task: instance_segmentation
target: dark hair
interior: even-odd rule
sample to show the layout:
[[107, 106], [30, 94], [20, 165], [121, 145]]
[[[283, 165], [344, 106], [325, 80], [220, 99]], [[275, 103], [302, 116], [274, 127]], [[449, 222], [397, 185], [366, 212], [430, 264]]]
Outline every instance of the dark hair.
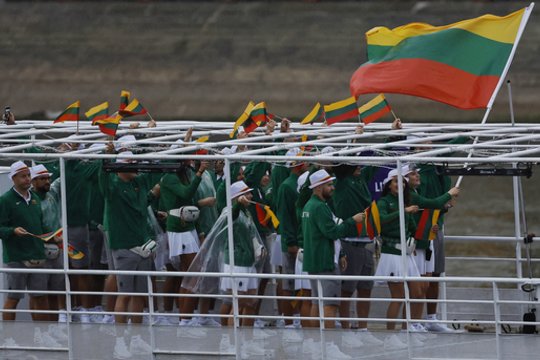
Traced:
[[358, 165], [341, 164], [341, 165], [334, 167], [333, 170], [334, 173], [337, 178], [340, 179], [353, 175], [355, 171], [358, 167], [360, 165]]
[[[403, 192], [404, 198], [404, 204], [406, 207], [410, 205], [410, 189], [406, 181], [404, 180]], [[390, 187], [392, 180], [386, 183], [383, 188], [382, 195], [383, 196], [387, 196], [390, 192], [391, 194]]]
[[185, 184], [189, 184], [190, 182], [190, 172], [192, 169], [188, 161], [182, 161], [176, 171], [176, 174], [180, 180], [181, 183]]

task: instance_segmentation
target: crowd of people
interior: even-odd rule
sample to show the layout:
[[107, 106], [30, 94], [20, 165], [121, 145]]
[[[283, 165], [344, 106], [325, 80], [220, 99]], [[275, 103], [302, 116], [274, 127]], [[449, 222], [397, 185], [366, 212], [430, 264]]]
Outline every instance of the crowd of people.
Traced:
[[[417, 333], [453, 331], [437, 320], [437, 303], [439, 282], [402, 281], [403, 271], [399, 202], [399, 187], [403, 188], [405, 231], [407, 239], [407, 276], [438, 276], [444, 272], [444, 214], [454, 205], [459, 192], [434, 164], [408, 164], [400, 170], [358, 165], [362, 154], [356, 155], [347, 163], [326, 162], [310, 163], [301, 159], [304, 154], [332, 154], [336, 149], [294, 148], [280, 154], [298, 159], [285, 164], [256, 161], [231, 163], [230, 179], [226, 179], [223, 160], [181, 160], [173, 173], [152, 172], [138, 173], [134, 153], [145, 151], [134, 135], [126, 135], [105, 145], [95, 144], [96, 150], [117, 155], [115, 171], [104, 171], [107, 161], [70, 159], [65, 160], [65, 174], [68, 257], [71, 269], [147, 271], [161, 270], [180, 274], [149, 282], [146, 276], [124, 275], [69, 275], [70, 290], [88, 293], [72, 296], [73, 313], [66, 313], [66, 295], [47, 295], [47, 291], [65, 291], [64, 274], [7, 272], [7, 294], [2, 316], [4, 321], [15, 320], [17, 304], [27, 293], [31, 310], [53, 310], [50, 314], [39, 312], [31, 314], [34, 321], [70, 321], [133, 324], [141, 323], [144, 317], [110, 313], [143, 313], [148, 304], [149, 284], [156, 293], [172, 294], [155, 300], [154, 308], [160, 312], [153, 319], [156, 325], [177, 325], [177, 335], [194, 338], [205, 337], [205, 326], [229, 326], [233, 324], [231, 295], [234, 288], [241, 295], [264, 295], [269, 280], [252, 277], [229, 277], [182, 276], [182, 272], [269, 273], [322, 275], [391, 276], [397, 280], [387, 282], [393, 302], [389, 302], [387, 329], [394, 330], [396, 320], [406, 318], [403, 300], [407, 286], [411, 298], [428, 300], [410, 304], [410, 322], [401, 322], [402, 329]], [[22, 161], [13, 162], [9, 174], [14, 186], [0, 197], [0, 233], [5, 268], [63, 269], [62, 234], [48, 238], [39, 236], [62, 228], [59, 167], [56, 159], [32, 166]], [[324, 328], [345, 328], [341, 347], [359, 348], [365, 345], [379, 345], [389, 349], [401, 349], [407, 346], [399, 332], [391, 332], [382, 340], [368, 330], [371, 292], [375, 282], [337, 279], [329, 280], [277, 279], [276, 294], [280, 296], [309, 298], [313, 300], [277, 300], [278, 313], [284, 317], [274, 325], [285, 328], [287, 342], [303, 342], [299, 328], [320, 326], [319, 322], [295, 317], [319, 317], [319, 296], [323, 297], [324, 318], [344, 318], [340, 321], [326, 319]], [[240, 297], [238, 303], [242, 326], [253, 327], [252, 336], [243, 343], [246, 354], [261, 354], [255, 340], [276, 336], [261, 312], [261, 300], [254, 297]], [[150, 351], [139, 335], [126, 339], [126, 334], [116, 334], [115, 357], [125, 358], [138, 351]], [[381, 223], [380, 233], [374, 240], [366, 228], [366, 211], [375, 199]], [[64, 336], [61, 326], [36, 334], [36, 342], [53, 345]], [[424, 212], [440, 210], [437, 222], [427, 224], [435, 240], [418, 237], [420, 223], [425, 226]], [[386, 173], [380, 195], [369, 188], [380, 170]], [[60, 145], [55, 151], [68, 152], [80, 149], [82, 145], [74, 140]], [[333, 343], [328, 343], [325, 348], [337, 358], [350, 358]], [[320, 352], [320, 345], [308, 339], [302, 345], [306, 353]], [[191, 130], [170, 147], [174, 149], [191, 142]], [[221, 149], [222, 154], [242, 153], [244, 145]], [[265, 129], [267, 136], [275, 132], [277, 124], [271, 120]], [[272, 222], [264, 206], [274, 210], [279, 225]], [[291, 132], [287, 119], [281, 121], [280, 132]], [[350, 321], [351, 304], [355, 306], [358, 322]], [[228, 338], [223, 338], [222, 349], [231, 349]], [[197, 298], [196, 294], [216, 294], [215, 298]], [[402, 128], [399, 118], [391, 126], [396, 129]], [[229, 249], [229, 234], [233, 234], [233, 249]], [[102, 296], [100, 292], [119, 293], [115, 296]], [[233, 222], [232, 230], [227, 227], [229, 215]], [[358, 300], [339, 301], [353, 296]], [[226, 186], [226, 180], [231, 182], [230, 192]], [[249, 136], [240, 132], [239, 139]]]

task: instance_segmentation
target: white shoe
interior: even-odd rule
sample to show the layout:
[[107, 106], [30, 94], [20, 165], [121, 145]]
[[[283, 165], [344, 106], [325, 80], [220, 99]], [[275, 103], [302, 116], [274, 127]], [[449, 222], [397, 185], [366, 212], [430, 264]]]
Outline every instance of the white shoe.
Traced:
[[14, 339], [10, 337], [5, 339], [3, 344], [1, 345], [4, 347], [17, 347], [19, 346]]
[[285, 327], [285, 321], [282, 319], [278, 319], [275, 324], [276, 328], [281, 328]]
[[409, 327], [409, 332], [418, 333], [426, 333], [428, 332], [424, 326], [422, 324], [418, 323], [412, 323]]
[[431, 323], [425, 323], [424, 327], [427, 331], [431, 332], [444, 333], [453, 333], [457, 332], [447, 326], [443, 323], [435, 323], [429, 322]]
[[132, 355], [128, 349], [125, 342], [123, 337], [117, 337], [114, 349], [113, 355], [115, 359], [127, 359], [132, 357]]
[[[90, 322], [95, 323], [102, 323], [104, 314], [93, 314], [89, 316]], [[96, 306], [94, 307], [89, 309], [89, 311], [94, 312], [103, 312], [103, 310], [102, 306]]]
[[195, 339], [203, 338], [207, 336], [207, 332], [206, 330], [199, 327], [187, 326], [180, 326], [177, 330], [177, 337], [184, 337], [188, 338]]
[[253, 326], [256, 328], [263, 328], [267, 326], [267, 322], [261, 319], [257, 318], [255, 321]]
[[[58, 316], [58, 322], [61, 323], [67, 323], [68, 321], [68, 317], [66, 313], [59, 313]], [[64, 311], [66, 310], [64, 309], [60, 309]]]
[[130, 343], [130, 347], [129, 350], [131, 354], [136, 354], [134, 355], [143, 354], [148, 354], [152, 353], [152, 347], [146, 342], [142, 339], [140, 335], [135, 335], [137, 336], [132, 336]]
[[221, 327], [221, 323], [220, 323], [213, 318], [206, 317], [202, 317], [197, 319], [199, 325], [203, 326], [212, 327]]
[[353, 348], [358, 348], [364, 346], [364, 344], [358, 332], [350, 331], [346, 331], [342, 336], [342, 345], [346, 347]]
[[193, 327], [200, 326], [196, 320], [197, 319], [181, 319], [178, 325], [182, 327]]
[[384, 341], [384, 349], [387, 350], [402, 350], [407, 348], [407, 344], [401, 341], [398, 336], [394, 334], [395, 335], [388, 336]]
[[79, 317], [79, 321], [84, 324], [87, 324], [91, 322], [89, 314], [85, 313], [87, 311], [85, 308], [81, 307], [79, 311], [80, 312]]
[[302, 342], [303, 341], [303, 337], [301, 332], [294, 328], [292, 329], [287, 329], [283, 330], [282, 338], [283, 342], [296, 343]]
[[269, 330], [265, 329], [254, 328], [253, 331], [253, 339], [256, 340], [264, 340], [277, 335], [277, 332], [273, 330]]
[[161, 315], [157, 315], [154, 320], [153, 325], [162, 326], [168, 326], [173, 325], [169, 320], [169, 318], [165, 316]]
[[55, 338], [60, 341], [68, 341], [68, 336], [63, 330], [61, 326], [52, 324], [48, 326], [48, 333], [54, 338]]
[[326, 345], [326, 357], [327, 359], [338, 360], [345, 360], [352, 359], [352, 357], [342, 352], [337, 345], [333, 342], [327, 342]]
[[231, 344], [229, 335], [227, 334], [223, 334], [220, 342], [219, 349], [219, 350], [222, 356], [225, 353], [235, 353], [236, 351], [235, 347]]
[[114, 315], [107, 314], [103, 316], [102, 321], [103, 324], [111, 324], [115, 323], [115, 319]]
[[384, 342], [376, 337], [369, 331], [360, 331], [356, 334], [358, 334], [358, 336], [365, 345], [382, 345], [385, 343]]

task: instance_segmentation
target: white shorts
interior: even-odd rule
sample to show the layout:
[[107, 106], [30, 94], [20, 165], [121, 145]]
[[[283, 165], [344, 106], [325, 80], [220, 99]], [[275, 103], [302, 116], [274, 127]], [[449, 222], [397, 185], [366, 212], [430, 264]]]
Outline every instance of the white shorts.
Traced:
[[[305, 289], [307, 290], [311, 290], [310, 280], [306, 279], [295, 279], [295, 290]], [[302, 271], [303, 262], [299, 260], [298, 256], [297, 255], [295, 266], [295, 275], [308, 275], [308, 273]]]
[[[402, 259], [401, 255], [396, 255], [384, 253], [381, 253], [380, 259], [374, 276], [393, 276], [398, 277], [403, 276], [402, 267]], [[412, 256], [408, 254], [407, 259], [407, 276], [420, 276], [418, 269], [414, 260]], [[395, 281], [401, 281], [400, 279]]]
[[276, 267], [284, 265], [283, 264], [282, 256], [281, 243], [281, 235], [277, 234], [275, 237], [272, 244], [271, 255], [271, 257], [270, 261], [271, 265]]
[[[238, 277], [234, 279], [236, 283], [238, 291], [246, 292], [253, 289], [258, 289], [258, 279], [250, 277]], [[222, 277], [220, 281], [220, 290], [227, 292], [231, 290], [233, 286], [233, 278], [229, 277]], [[254, 266], [249, 267], [237, 266], [233, 266], [233, 273], [256, 273], [256, 270]], [[227, 264], [223, 264], [223, 273], [231, 273], [231, 266]]]
[[180, 233], [174, 232], [167, 232], [168, 241], [169, 247], [169, 256], [172, 260], [172, 258], [179, 255], [186, 254], [198, 253], [199, 249], [199, 241], [196, 230], [189, 231]]
[[426, 260], [425, 256], [426, 252], [425, 249], [416, 249], [415, 252], [416, 253], [413, 257], [417, 266], [418, 270], [421, 275], [425, 275], [428, 273], [434, 273], [434, 265], [435, 253], [434, 253], [432, 241], [430, 241], [430, 248], [433, 252], [429, 261]]

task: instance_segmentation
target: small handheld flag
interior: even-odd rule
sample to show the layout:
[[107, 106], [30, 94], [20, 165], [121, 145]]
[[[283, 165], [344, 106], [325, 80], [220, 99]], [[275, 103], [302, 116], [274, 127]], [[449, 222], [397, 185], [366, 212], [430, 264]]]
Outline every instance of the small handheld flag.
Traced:
[[229, 136], [230, 138], [234, 138], [237, 136], [239, 127], [244, 124], [244, 123], [248, 118], [250, 114], [252, 109], [255, 105], [252, 101], [250, 101], [243, 112], [238, 118], [235, 122], [233, 129]]
[[94, 123], [99, 126], [100, 131], [105, 134], [111, 136], [115, 136], [118, 128], [118, 126], [121, 121], [123, 117], [116, 113], [112, 115], [111, 116], [101, 120], [98, 120]]
[[130, 92], [125, 90], [122, 90], [121, 92], [121, 96], [119, 110], [123, 110], [127, 107], [130, 102]]
[[55, 123], [67, 121], [79, 121], [80, 101], [76, 101], [70, 105], [55, 119], [53, 123]]
[[324, 114], [324, 111], [319, 101], [310, 112], [301, 122], [301, 124], [309, 124], [316, 121], [321, 118]]
[[329, 125], [353, 118], [358, 116], [358, 109], [355, 97], [351, 97], [346, 99], [333, 103], [329, 105], [325, 105], [324, 108], [325, 116], [327, 125]]
[[98, 120], [102, 120], [107, 118], [108, 116], [108, 111], [109, 105], [108, 101], [93, 107], [86, 112], [85, 111], [85, 115], [92, 123], [92, 125], [95, 125]]
[[367, 103], [363, 105], [359, 108], [359, 114], [361, 121], [365, 124], [369, 124], [375, 121], [380, 118], [384, 115], [392, 111], [386, 99], [385, 98], [384, 94], [380, 94], [374, 98]]
[[133, 99], [123, 110], [119, 110], [119, 114], [123, 116], [124, 117], [129, 117], [137, 115], [143, 115], [147, 113], [147, 111], [137, 99]]

